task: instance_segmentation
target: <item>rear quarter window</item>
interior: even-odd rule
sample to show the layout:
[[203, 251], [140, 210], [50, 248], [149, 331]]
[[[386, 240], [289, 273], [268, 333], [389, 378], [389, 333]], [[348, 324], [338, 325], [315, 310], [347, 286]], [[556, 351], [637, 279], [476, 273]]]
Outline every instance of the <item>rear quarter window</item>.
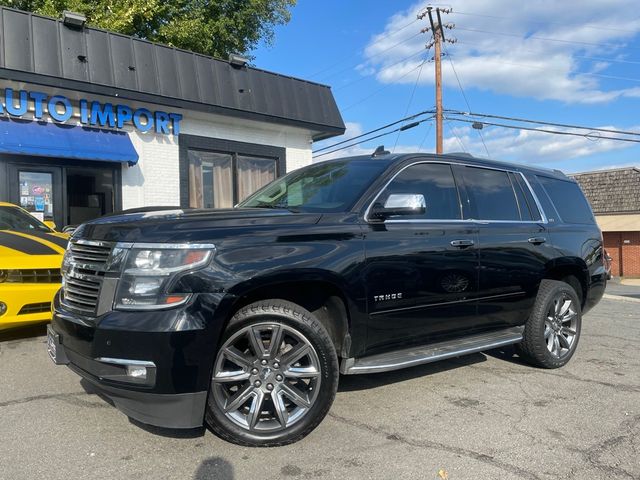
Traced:
[[594, 218], [590, 206], [578, 184], [572, 181], [553, 178], [542, 176], [537, 177], [548, 196], [552, 201], [561, 220], [567, 223], [588, 224], [594, 223]]

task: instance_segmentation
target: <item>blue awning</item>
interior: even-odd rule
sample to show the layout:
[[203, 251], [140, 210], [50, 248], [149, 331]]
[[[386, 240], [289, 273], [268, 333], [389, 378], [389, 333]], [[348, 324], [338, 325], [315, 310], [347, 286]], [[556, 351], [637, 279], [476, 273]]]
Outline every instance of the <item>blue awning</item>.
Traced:
[[133, 166], [138, 160], [138, 155], [127, 133], [123, 132], [44, 122], [17, 120], [0, 117], [0, 153], [14, 154], [115, 162], [126, 162]]

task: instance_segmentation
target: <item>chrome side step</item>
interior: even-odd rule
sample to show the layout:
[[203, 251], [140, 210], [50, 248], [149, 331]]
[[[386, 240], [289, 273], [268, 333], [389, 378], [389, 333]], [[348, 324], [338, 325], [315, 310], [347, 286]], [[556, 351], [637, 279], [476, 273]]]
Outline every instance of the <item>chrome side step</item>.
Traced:
[[507, 345], [518, 343], [522, 340], [524, 327], [520, 326], [487, 333], [477, 334], [451, 340], [394, 351], [355, 359], [351, 358], [342, 359], [339, 371], [343, 374], [362, 374], [391, 371], [483, 351]]

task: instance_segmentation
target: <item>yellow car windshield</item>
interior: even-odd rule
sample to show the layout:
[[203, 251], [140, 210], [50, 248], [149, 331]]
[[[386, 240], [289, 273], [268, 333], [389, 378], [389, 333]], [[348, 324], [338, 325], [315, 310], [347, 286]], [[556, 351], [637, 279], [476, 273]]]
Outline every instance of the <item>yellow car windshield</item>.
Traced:
[[36, 231], [50, 233], [51, 231], [48, 227], [29, 214], [15, 207], [0, 206], [0, 230], [12, 230], [29, 232], [30, 231]]

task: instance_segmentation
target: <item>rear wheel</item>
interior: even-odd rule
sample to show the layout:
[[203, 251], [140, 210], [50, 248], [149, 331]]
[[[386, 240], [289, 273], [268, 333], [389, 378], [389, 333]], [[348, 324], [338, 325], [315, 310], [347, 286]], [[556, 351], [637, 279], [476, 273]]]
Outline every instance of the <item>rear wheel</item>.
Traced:
[[310, 433], [323, 419], [332, 404], [338, 384], [338, 364], [335, 349], [327, 331], [313, 315], [298, 305], [280, 300], [267, 300], [248, 305], [236, 313], [230, 322], [215, 361], [206, 414], [206, 420], [214, 433], [231, 442], [249, 446], [276, 446], [295, 442]]
[[543, 280], [539, 289], [534, 307], [526, 324], [522, 342], [519, 346], [519, 351], [522, 357], [533, 365], [544, 368], [558, 368], [564, 366], [572, 358], [577, 346], [581, 329], [581, 315], [580, 300], [574, 288], [570, 285], [564, 282], [552, 280]]

